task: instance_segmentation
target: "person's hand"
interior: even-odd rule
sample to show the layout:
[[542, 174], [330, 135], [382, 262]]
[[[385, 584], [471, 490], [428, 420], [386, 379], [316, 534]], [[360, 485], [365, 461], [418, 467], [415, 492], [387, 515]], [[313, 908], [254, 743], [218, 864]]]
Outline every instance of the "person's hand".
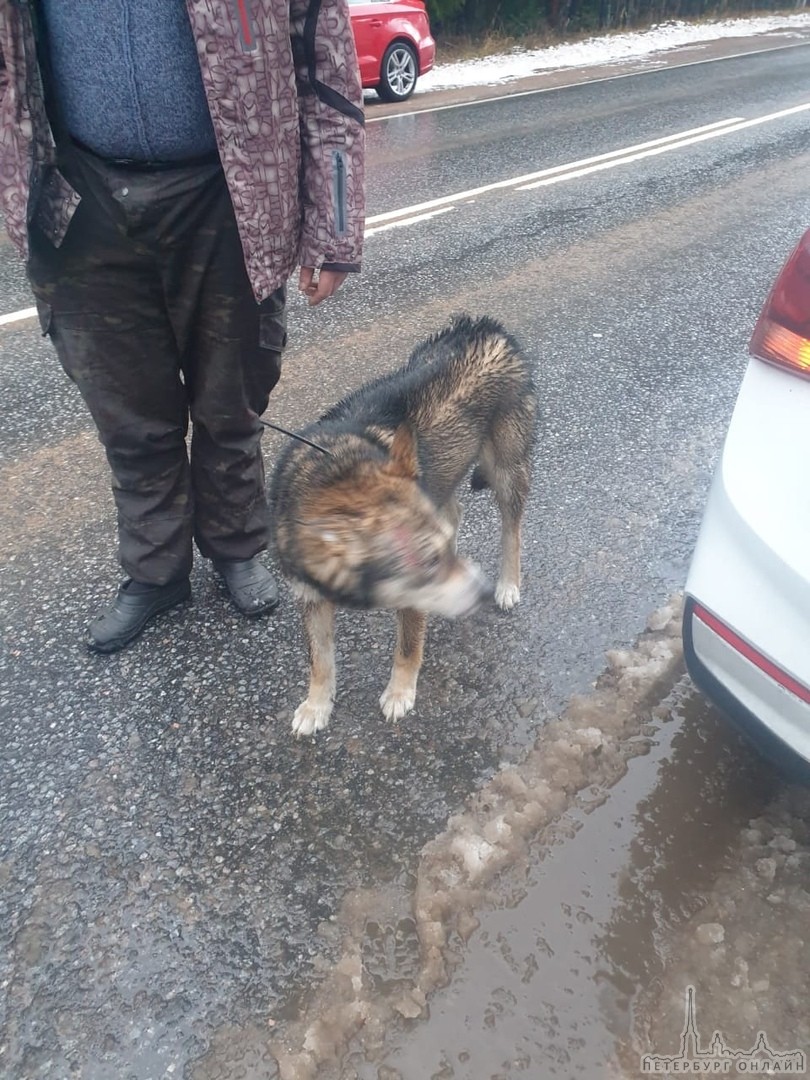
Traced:
[[317, 271], [311, 267], [301, 267], [299, 275], [299, 291], [306, 296], [310, 306], [314, 306], [335, 293], [348, 275], [344, 272], [321, 269]]

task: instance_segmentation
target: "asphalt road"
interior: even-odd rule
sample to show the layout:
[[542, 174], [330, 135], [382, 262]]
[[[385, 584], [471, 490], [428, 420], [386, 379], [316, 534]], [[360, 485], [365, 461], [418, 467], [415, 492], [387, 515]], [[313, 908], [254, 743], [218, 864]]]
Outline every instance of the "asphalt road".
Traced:
[[[316, 313], [293, 298], [285, 374], [267, 417], [295, 427], [317, 415], [344, 392], [405, 359], [412, 346], [459, 310], [497, 315], [521, 341], [536, 363], [543, 418], [525, 544], [526, 579], [520, 609], [508, 616], [490, 610], [460, 624], [433, 622], [415, 712], [392, 730], [376, 701], [387, 677], [393, 622], [381, 613], [339, 621], [339, 695], [331, 731], [315, 743], [292, 741], [288, 725], [305, 683], [305, 659], [295, 610], [288, 598], [276, 616], [256, 624], [238, 620], [204, 564], [194, 569], [194, 601], [151, 627], [136, 647], [107, 660], [87, 655], [80, 642], [83, 623], [116, 586], [114, 522], [102, 455], [76, 394], [30, 323], [0, 330], [0, 383], [4, 408], [0, 447], [0, 564], [2, 785], [0, 789], [0, 985], [3, 989], [0, 1072], [16, 1079], [80, 1076], [88, 1080], [239, 1076], [211, 1063], [217, 1042], [289, 1014], [330, 956], [329, 922], [347, 889], [410, 880], [416, 854], [470, 792], [520, 751], [575, 691], [586, 690], [603, 666], [604, 650], [633, 641], [651, 611], [682, 585], [703, 499], [744, 365], [747, 337], [772, 277], [807, 222], [810, 110], [786, 112], [810, 103], [810, 45], [457, 108], [382, 118], [369, 125], [369, 234], [363, 275]], [[498, 556], [496, 516], [486, 497], [469, 495], [460, 547], [492, 573]], [[30, 303], [19, 267], [5, 246], [0, 249], [0, 312]], [[510, 181], [536, 173], [556, 182], [524, 191]], [[659, 140], [708, 126], [673, 145]], [[269, 469], [280, 441], [266, 442]], [[253, 1076], [273, 1076], [269, 1059]]]

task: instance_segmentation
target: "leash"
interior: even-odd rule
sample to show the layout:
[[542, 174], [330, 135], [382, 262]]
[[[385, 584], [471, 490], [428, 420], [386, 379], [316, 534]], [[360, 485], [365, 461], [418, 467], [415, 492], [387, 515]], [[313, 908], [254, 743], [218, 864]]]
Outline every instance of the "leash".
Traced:
[[260, 423], [264, 426], [303, 443], [329, 456], [332, 456], [331, 451], [299, 434], [293, 432], [281, 426], [260, 419]]

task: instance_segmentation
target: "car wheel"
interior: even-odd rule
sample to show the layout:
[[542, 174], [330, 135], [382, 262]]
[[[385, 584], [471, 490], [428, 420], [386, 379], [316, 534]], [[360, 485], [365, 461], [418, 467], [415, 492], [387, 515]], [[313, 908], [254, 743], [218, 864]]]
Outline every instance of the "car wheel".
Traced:
[[417, 76], [417, 59], [415, 51], [410, 45], [404, 42], [394, 42], [386, 49], [381, 66], [381, 80], [377, 90], [378, 95], [385, 101], [392, 102], [404, 101], [414, 92]]

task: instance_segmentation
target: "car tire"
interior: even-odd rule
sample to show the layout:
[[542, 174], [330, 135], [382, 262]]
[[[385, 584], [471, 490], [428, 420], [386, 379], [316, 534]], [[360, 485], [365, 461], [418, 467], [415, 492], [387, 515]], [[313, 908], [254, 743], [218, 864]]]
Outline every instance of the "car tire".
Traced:
[[388, 46], [384, 54], [381, 66], [381, 78], [377, 91], [380, 98], [388, 102], [401, 102], [410, 97], [415, 88], [418, 72], [417, 56], [413, 47], [406, 42], [398, 41]]

